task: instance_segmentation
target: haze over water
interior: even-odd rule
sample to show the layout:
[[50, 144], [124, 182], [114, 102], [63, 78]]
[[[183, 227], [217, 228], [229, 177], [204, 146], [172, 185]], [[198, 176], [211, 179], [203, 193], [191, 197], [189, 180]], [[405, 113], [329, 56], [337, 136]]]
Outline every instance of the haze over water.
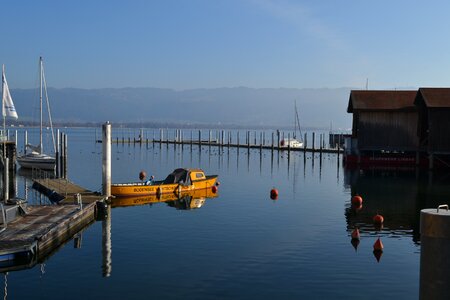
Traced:
[[[208, 174], [218, 174], [220, 183], [218, 195], [196, 203], [199, 208], [186, 202], [173, 202], [114, 207], [111, 211], [111, 241], [110, 266], [105, 266], [104, 248], [102, 244], [102, 221], [95, 222], [82, 232], [81, 248], [75, 249], [71, 240], [42, 263], [30, 269], [9, 272], [3, 285], [9, 299], [27, 299], [31, 298], [54, 299], [104, 298], [113, 299], [181, 299], [274, 299], [377, 299], [382, 298], [411, 299], [418, 298], [419, 286], [420, 241], [418, 230], [420, 207], [435, 206], [450, 193], [445, 176], [436, 175], [430, 184], [427, 174], [421, 172], [354, 170], [345, 169], [334, 154], [323, 155], [299, 152], [291, 153], [254, 150], [207, 147], [162, 145], [114, 145], [112, 149], [113, 182], [136, 181], [141, 169], [161, 180], [176, 167], [201, 168]], [[69, 180], [93, 190], [101, 188], [101, 144], [95, 144], [95, 129], [65, 129], [69, 139]], [[374, 256], [372, 247], [377, 237], [381, 237], [385, 247], [379, 263]], [[385, 216], [384, 228], [379, 232], [372, 226], [372, 217], [377, 211]], [[355, 225], [360, 227], [362, 237], [356, 251], [352, 245], [350, 234]], [[360, 193], [364, 199], [362, 210], [354, 210], [350, 204], [351, 194]], [[24, 185], [32, 184], [18, 173], [17, 178], [18, 196], [25, 197]], [[268, 193], [274, 186], [280, 191], [278, 200], [271, 200]], [[29, 203], [38, 203], [37, 192], [28, 191]], [[431, 184], [437, 193], [424, 193]]]

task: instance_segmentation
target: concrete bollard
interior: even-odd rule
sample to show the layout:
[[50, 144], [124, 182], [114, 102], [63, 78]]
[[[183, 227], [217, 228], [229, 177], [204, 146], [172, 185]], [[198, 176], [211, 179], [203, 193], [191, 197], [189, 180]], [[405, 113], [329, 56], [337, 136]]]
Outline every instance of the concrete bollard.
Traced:
[[450, 299], [450, 260], [448, 256], [450, 252], [450, 212], [447, 205], [441, 205], [436, 209], [425, 209], [421, 210], [420, 219], [421, 246], [420, 269], [420, 287], [419, 291], [420, 299]]

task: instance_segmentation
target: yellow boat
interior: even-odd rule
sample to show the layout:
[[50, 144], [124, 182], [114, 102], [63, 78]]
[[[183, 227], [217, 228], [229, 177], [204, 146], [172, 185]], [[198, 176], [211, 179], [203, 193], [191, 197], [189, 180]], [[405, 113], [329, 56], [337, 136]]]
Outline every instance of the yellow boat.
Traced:
[[117, 197], [130, 196], [149, 196], [154, 195], [159, 196], [165, 194], [171, 194], [180, 195], [185, 192], [210, 188], [211, 190], [216, 184], [218, 175], [212, 175], [206, 176], [202, 169], [184, 169], [180, 168], [175, 170], [170, 174], [168, 175], [166, 179], [161, 181], [125, 183], [117, 183], [111, 185], [111, 194]]
[[170, 206], [175, 207], [178, 209], [189, 209], [200, 208], [205, 203], [206, 199], [218, 197], [218, 193], [211, 190], [213, 189], [204, 189], [200, 190], [182, 192], [181, 195], [177, 195], [174, 193], [167, 194], [163, 194], [159, 196], [155, 195], [145, 196], [117, 197], [111, 199], [111, 207], [125, 207], [129, 206], [150, 205], [157, 203], [166, 202]]

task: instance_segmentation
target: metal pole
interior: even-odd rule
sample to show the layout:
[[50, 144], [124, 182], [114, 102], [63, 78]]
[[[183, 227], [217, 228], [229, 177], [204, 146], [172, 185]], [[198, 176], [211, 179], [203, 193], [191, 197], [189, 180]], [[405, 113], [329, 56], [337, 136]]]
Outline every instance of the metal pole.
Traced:
[[7, 157], [5, 157], [4, 162], [4, 202], [5, 204], [8, 199], [9, 201], [9, 158]]
[[111, 197], [111, 125], [109, 121], [102, 125], [102, 135], [103, 155], [102, 159], [103, 189], [103, 193], [107, 198]]

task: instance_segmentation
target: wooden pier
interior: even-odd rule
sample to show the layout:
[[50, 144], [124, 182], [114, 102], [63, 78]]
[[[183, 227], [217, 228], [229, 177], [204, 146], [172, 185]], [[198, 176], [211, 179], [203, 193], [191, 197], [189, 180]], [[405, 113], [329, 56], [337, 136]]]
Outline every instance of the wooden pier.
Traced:
[[59, 246], [74, 236], [87, 225], [94, 221], [98, 203], [102, 203], [105, 199], [105, 196], [99, 194], [88, 190], [73, 183], [65, 179], [58, 178], [54, 179], [34, 179], [33, 187], [49, 197], [58, 200], [58, 204], [53, 205], [33, 206], [22, 206], [22, 215], [18, 217], [13, 221], [6, 224], [0, 235], [0, 262], [4, 265], [16, 266], [22, 264], [28, 264], [32, 261], [36, 261], [45, 256]]
[[[125, 136], [121, 137], [117, 136], [111, 139], [111, 142], [117, 144], [138, 144], [143, 145], [153, 144], [194, 145], [225, 148], [240, 148], [278, 151], [324, 153], [335, 153], [339, 155], [343, 152], [343, 142], [345, 134], [340, 133], [336, 134], [328, 133], [328, 142], [327, 144], [326, 134], [311, 132], [308, 141], [306, 132], [303, 137], [304, 146], [300, 148], [294, 148], [281, 145], [280, 141], [286, 138], [290, 139], [290, 133], [279, 133], [272, 132], [271, 137], [266, 137], [266, 132], [246, 131], [247, 132], [235, 132], [220, 130], [209, 130], [206, 140], [200, 129], [195, 134], [191, 130], [189, 139], [184, 139], [184, 131], [175, 129], [171, 138], [169, 138], [169, 131], [164, 132], [164, 130], [160, 129], [159, 138], [147, 138], [141, 129], [137, 137]], [[96, 139], [96, 142], [101, 143], [102, 141]], [[244, 133], [244, 136], [240, 136], [240, 133]]]

